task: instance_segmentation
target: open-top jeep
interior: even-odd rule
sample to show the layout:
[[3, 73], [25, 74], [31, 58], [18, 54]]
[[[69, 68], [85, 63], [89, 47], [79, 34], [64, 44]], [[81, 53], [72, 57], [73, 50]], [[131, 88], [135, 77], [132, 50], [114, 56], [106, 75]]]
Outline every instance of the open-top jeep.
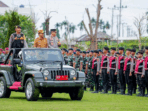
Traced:
[[[62, 92], [69, 93], [70, 96], [72, 100], [81, 100], [83, 96], [84, 90], [83, 92], [83, 88], [85, 80], [85, 75], [84, 73], [79, 71], [77, 72], [74, 68], [67, 65], [64, 65], [64, 60], [62, 55], [60, 49], [39, 49], [36, 48], [32, 49], [12, 49], [9, 54], [7, 58], [3, 64], [1, 61], [0, 66], [0, 98], [9, 98], [12, 91], [25, 92], [26, 97], [28, 101], [34, 101], [38, 100], [40, 92], [43, 98], [51, 98], [53, 94], [57, 92], [62, 93]], [[11, 61], [10, 59], [11, 56]]]

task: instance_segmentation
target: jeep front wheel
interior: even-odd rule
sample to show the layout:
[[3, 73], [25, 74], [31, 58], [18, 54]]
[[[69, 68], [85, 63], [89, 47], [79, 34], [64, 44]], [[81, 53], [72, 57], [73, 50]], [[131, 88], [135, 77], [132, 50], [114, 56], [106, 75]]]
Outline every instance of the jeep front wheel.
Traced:
[[79, 87], [81, 88], [75, 88], [69, 93], [71, 100], [81, 100], [83, 96], [84, 92], [83, 87]]
[[34, 78], [28, 78], [25, 84], [25, 94], [28, 101], [37, 101], [39, 97], [40, 92], [38, 88], [36, 87], [35, 86], [33, 79]]
[[7, 88], [6, 80], [2, 77], [0, 77], [0, 98], [9, 98], [11, 93], [10, 89]]

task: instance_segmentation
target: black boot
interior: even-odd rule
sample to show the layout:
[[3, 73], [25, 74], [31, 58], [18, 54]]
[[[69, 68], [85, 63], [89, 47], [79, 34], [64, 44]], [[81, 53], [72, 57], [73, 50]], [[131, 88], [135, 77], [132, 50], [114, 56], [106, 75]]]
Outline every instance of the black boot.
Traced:
[[145, 88], [143, 88], [142, 91], [142, 97], [146, 96], [145, 95]]
[[133, 88], [133, 89], [132, 93], [135, 94], [136, 94], [136, 88]]
[[84, 91], [86, 91], [86, 86], [84, 86]]
[[121, 95], [125, 95], [125, 90], [121, 90], [121, 94], [120, 92]]
[[94, 91], [94, 87], [92, 85], [90, 88], [90, 91]]
[[117, 88], [115, 86], [114, 88], [114, 94], [118, 93], [117, 92]]

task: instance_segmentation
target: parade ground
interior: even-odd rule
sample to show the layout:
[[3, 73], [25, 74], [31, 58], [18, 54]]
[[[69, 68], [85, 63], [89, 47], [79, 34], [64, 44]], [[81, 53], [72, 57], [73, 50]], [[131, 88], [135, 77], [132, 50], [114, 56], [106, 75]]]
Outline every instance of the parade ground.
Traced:
[[0, 111], [41, 111], [45, 111], [49, 110], [52, 111], [56, 110], [61, 111], [148, 111], [148, 98], [144, 97], [134, 97], [137, 95], [129, 96], [124, 95], [100, 94], [93, 94], [88, 91], [86, 91], [82, 100], [83, 101], [72, 101], [69, 96], [68, 94], [62, 93], [61, 94], [57, 93], [53, 95], [52, 99], [43, 99], [40, 97], [38, 101], [32, 102], [27, 101], [24, 93], [20, 93], [12, 92], [11, 97], [8, 99], [0, 99]]

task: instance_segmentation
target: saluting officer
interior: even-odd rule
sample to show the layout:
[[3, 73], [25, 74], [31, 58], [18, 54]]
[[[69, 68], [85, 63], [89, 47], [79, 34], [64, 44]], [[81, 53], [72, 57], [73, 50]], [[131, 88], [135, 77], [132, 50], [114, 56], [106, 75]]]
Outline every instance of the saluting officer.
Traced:
[[3, 62], [5, 57], [6, 56], [2, 53], [3, 49], [0, 48], [0, 62]]
[[76, 51], [76, 55], [74, 63], [74, 68], [78, 71], [82, 71], [83, 64], [82, 57], [80, 54], [80, 51], [82, 50], [78, 49]]
[[123, 47], [119, 47], [119, 54], [117, 54], [118, 56], [118, 70], [120, 85], [121, 93], [119, 94], [124, 95], [125, 93], [126, 86], [125, 81], [125, 77], [123, 72], [124, 72], [123, 68], [124, 70], [124, 48]]
[[15, 25], [15, 29], [16, 33], [11, 34], [9, 41], [9, 50], [12, 48], [28, 48], [28, 45], [27, 44], [25, 35], [22, 33], [21, 32], [21, 28], [18, 24], [16, 27]]
[[144, 65], [145, 65], [143, 57], [143, 51], [138, 51], [138, 57], [137, 55], [138, 59], [136, 60], [135, 73], [137, 75], [137, 79], [141, 80], [140, 81], [139, 83], [141, 84], [139, 84], [140, 88], [140, 94], [136, 95], [139, 96], [145, 96], [145, 79], [144, 74], [145, 76], [145, 70]]
[[131, 56], [131, 49], [127, 49], [126, 51], [126, 55], [124, 63], [124, 71], [125, 77], [125, 81], [128, 86], [128, 94], [126, 95], [132, 95], [133, 82], [132, 79], [132, 74], [131, 61], [132, 61]]
[[114, 47], [112, 47], [111, 50], [111, 56], [109, 58], [109, 67], [110, 77], [112, 89], [112, 94], [116, 94], [117, 92], [117, 70], [118, 64], [117, 63], [117, 59], [115, 55], [116, 48]]
[[73, 67], [74, 58], [73, 49], [74, 48], [69, 48], [68, 55], [68, 65]]
[[100, 73], [102, 74], [103, 82], [103, 86], [104, 92], [102, 93], [108, 93], [108, 89], [109, 79], [109, 63], [108, 54], [109, 48], [108, 47], [104, 47], [103, 49], [103, 53], [101, 61], [101, 69]]

